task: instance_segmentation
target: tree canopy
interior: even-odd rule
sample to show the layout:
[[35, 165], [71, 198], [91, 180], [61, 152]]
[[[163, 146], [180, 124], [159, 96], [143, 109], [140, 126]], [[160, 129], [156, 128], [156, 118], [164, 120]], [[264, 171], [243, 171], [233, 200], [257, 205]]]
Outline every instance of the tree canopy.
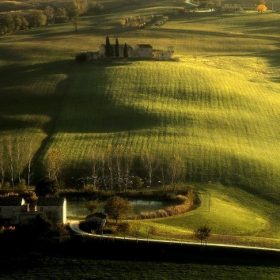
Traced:
[[127, 200], [120, 197], [114, 196], [107, 201], [104, 208], [105, 212], [106, 213], [112, 218], [116, 220], [116, 222], [121, 218], [131, 212], [132, 208], [130, 202]]

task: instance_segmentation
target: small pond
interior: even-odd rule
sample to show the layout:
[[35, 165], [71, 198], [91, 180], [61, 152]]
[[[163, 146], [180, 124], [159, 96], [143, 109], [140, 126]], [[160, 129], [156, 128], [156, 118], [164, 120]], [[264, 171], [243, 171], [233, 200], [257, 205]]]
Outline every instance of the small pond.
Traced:
[[[171, 205], [171, 203], [169, 202], [165, 202], [154, 200], [145, 200], [138, 199], [134, 200], [129, 200], [132, 206], [132, 214], [137, 214], [137, 215], [143, 212], [148, 212], [157, 210], [162, 209]], [[86, 207], [86, 205], [87, 201], [83, 200], [79, 200], [81, 201], [68, 201], [67, 204], [67, 214], [68, 218], [75, 218], [80, 219], [85, 217], [90, 214], [89, 210]], [[99, 211], [103, 211], [103, 209], [104, 203], [100, 203], [100, 208], [96, 210]]]

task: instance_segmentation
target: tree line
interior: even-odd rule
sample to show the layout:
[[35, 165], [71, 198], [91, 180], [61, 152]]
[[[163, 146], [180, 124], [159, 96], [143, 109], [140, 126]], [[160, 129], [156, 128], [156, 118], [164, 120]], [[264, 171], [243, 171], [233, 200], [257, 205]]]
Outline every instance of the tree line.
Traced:
[[126, 43], [124, 44], [123, 48], [123, 52], [121, 55], [120, 51], [120, 47], [119, 43], [118, 38], [116, 38], [115, 45], [111, 45], [109, 36], [106, 37], [105, 50], [105, 56], [108, 57], [118, 57], [123, 56], [124, 58], [128, 58], [128, 47]]
[[75, 20], [75, 18], [87, 12], [90, 7], [88, 0], [75, 0], [68, 2], [70, 1], [53, 2], [49, 3], [45, 2], [40, 2], [33, 4], [34, 9], [16, 11], [12, 11], [4, 12], [0, 13], [0, 35], [3, 35], [15, 32], [19, 30], [23, 30], [31, 28], [45, 26], [49, 24], [62, 23]]
[[15, 187], [24, 187], [31, 184], [32, 180], [33, 172], [33, 162], [34, 148], [32, 140], [25, 137], [23, 137], [19, 140], [18, 138], [7, 137], [0, 140], [0, 188]]
[[50, 150], [46, 158], [44, 166], [45, 172], [49, 179], [55, 181], [59, 184], [63, 183], [68, 185], [72, 185], [81, 187], [94, 186], [103, 190], [120, 191], [124, 191], [128, 189], [137, 189], [150, 186], [160, 186], [164, 187], [168, 185], [175, 189], [176, 184], [185, 181], [186, 173], [186, 167], [184, 162], [179, 154], [174, 154], [164, 157], [151, 152], [147, 149], [142, 152], [141, 155], [135, 155], [131, 150], [121, 146], [117, 147], [109, 146], [106, 152], [101, 152], [91, 151], [88, 162], [81, 162], [80, 166], [68, 167], [64, 162], [61, 155], [58, 150]]
[[[100, 152], [98, 153], [94, 150], [90, 152], [89, 160], [81, 162], [80, 166], [69, 166], [69, 163], [65, 162], [62, 153], [57, 149], [49, 149], [45, 157], [34, 162], [35, 147], [30, 139], [22, 139], [7, 137], [0, 141], [0, 188], [13, 188], [29, 186], [36, 184], [36, 181], [46, 177], [49, 181], [54, 181], [61, 187], [68, 185], [82, 187], [93, 186], [104, 190], [121, 191], [129, 189], [137, 189], [143, 187], [159, 185], [163, 187], [170, 185], [175, 188], [176, 184], [185, 180], [186, 172], [185, 163], [179, 154], [174, 154], [164, 157], [151, 152], [147, 149], [142, 152], [141, 155], [135, 155], [133, 151], [122, 146], [114, 147], [110, 145], [106, 152]], [[38, 168], [39, 160], [41, 168]]]

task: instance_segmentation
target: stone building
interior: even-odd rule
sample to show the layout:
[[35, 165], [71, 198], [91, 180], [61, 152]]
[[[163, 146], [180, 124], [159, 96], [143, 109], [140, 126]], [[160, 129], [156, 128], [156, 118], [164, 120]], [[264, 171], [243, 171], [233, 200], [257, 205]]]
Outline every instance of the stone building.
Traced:
[[37, 210], [38, 212], [43, 214], [51, 221], [55, 223], [59, 223], [66, 224], [67, 218], [67, 202], [65, 198], [53, 197], [40, 197], [37, 202]]
[[136, 45], [136, 46], [134, 50], [134, 55], [135, 57], [144, 58], [152, 58], [153, 56], [153, 49], [152, 45], [148, 44], [140, 44]]
[[24, 199], [20, 197], [1, 197], [0, 200], [0, 218], [5, 222], [13, 224], [18, 224], [20, 220], [20, 216], [22, 212], [28, 211], [27, 206]]
[[32, 208], [22, 197], [0, 197], [0, 218], [1, 222], [5, 224], [12, 225], [25, 224], [39, 215], [47, 217], [51, 222], [56, 223], [66, 224], [67, 220], [67, 204], [66, 199], [62, 198], [47, 197], [43, 197], [39, 198], [35, 205], [34, 204]]

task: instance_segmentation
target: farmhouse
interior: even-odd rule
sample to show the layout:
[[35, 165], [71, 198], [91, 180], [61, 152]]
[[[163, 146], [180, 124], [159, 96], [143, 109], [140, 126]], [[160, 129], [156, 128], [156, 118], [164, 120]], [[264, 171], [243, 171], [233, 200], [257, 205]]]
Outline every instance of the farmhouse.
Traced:
[[0, 219], [2, 222], [10, 225], [25, 224], [36, 217], [40, 215], [44, 215], [45, 216], [54, 223], [59, 223], [66, 224], [67, 220], [67, 204], [66, 199], [49, 197], [43, 198], [39, 198], [36, 204], [31, 207], [23, 198], [19, 197], [0, 197]]
[[67, 203], [65, 198], [47, 197], [41, 197], [40, 199], [39, 197], [37, 204], [38, 212], [46, 215], [47, 218], [51, 221], [55, 223], [59, 223], [66, 224], [67, 216], [66, 218], [67, 212]]
[[173, 51], [171, 50], [153, 50], [153, 58], [157, 60], [168, 60], [172, 59]]
[[26, 210], [27, 212], [27, 209], [25, 205], [25, 201], [23, 198], [19, 197], [1, 197], [0, 200], [0, 218], [6, 222], [10, 222], [12, 224], [18, 224], [20, 220], [20, 214]]
[[185, 3], [190, 4], [188, 3], [196, 4], [198, 6], [205, 7], [209, 7], [207, 6], [211, 5], [215, 7], [220, 7], [222, 6], [222, 2], [224, 1], [220, 0], [211, 0], [213, 1], [205, 0], [195, 0], [191, 2], [189, 1], [185, 1]]
[[[121, 57], [121, 58], [125, 57], [125, 53], [124, 48], [125, 50], [125, 44], [122, 44], [118, 45], [118, 56], [117, 53], [117, 47], [114, 43], [112, 46], [111, 44], [112, 57]], [[102, 44], [99, 49], [99, 57], [103, 58], [106, 57], [106, 45], [104, 44]], [[130, 45], [126, 45], [127, 47], [128, 57], [133, 57], [133, 49]]]
[[152, 45], [148, 44], [137, 44], [134, 48], [127, 44], [119, 44], [116, 38], [116, 44], [110, 44], [109, 38], [107, 36], [106, 40], [106, 44], [101, 44], [98, 51], [83, 51], [76, 55], [76, 61], [81, 62], [101, 60], [107, 58], [131, 58], [148, 59], [165, 60], [171, 60], [175, 50], [171, 47], [165, 50], [154, 50]]
[[227, 3], [223, 3], [221, 9], [223, 10], [221, 11], [230, 12], [236, 12], [242, 10], [242, 8], [241, 4], [234, 2], [225, 2]]
[[152, 58], [153, 56], [153, 49], [152, 45], [148, 44], [140, 44], [136, 45], [136, 47], [134, 51], [134, 55], [135, 57], [144, 58]]

